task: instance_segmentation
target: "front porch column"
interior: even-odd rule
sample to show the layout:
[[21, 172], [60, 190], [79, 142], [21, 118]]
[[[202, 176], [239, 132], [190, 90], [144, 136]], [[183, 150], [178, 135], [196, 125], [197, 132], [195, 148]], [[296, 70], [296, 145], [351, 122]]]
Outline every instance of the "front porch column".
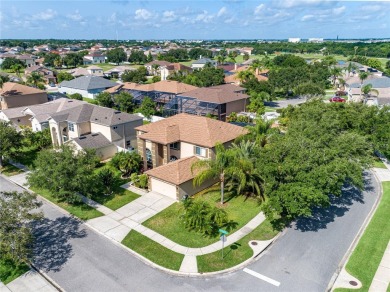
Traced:
[[146, 149], [146, 145], [145, 140], [138, 138], [137, 139], [137, 148], [138, 152], [142, 159], [143, 163], [143, 168], [145, 172], [147, 169]]

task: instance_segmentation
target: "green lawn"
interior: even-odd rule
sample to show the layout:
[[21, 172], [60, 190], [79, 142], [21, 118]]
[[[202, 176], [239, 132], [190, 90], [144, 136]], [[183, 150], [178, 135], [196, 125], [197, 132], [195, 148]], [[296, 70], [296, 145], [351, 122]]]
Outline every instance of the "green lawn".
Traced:
[[119, 186], [116, 186], [113, 194], [108, 196], [102, 194], [93, 196], [91, 199], [113, 210], [116, 210], [123, 206], [140, 197], [139, 195], [134, 193]]
[[359, 242], [352, 254], [346, 266], [347, 271], [362, 282], [362, 288], [358, 289], [336, 289], [336, 291], [368, 291], [374, 276], [377, 270], [390, 239], [390, 226], [389, 222], [390, 206], [390, 182], [385, 182], [382, 184], [383, 188], [383, 196], [375, 213]]
[[7, 284], [11, 282], [15, 279], [27, 272], [30, 269], [28, 265], [24, 264], [18, 265], [16, 265], [12, 262], [1, 259], [0, 260], [0, 281], [4, 283], [5, 284]]
[[83, 203], [75, 204], [70, 204], [63, 201], [60, 201], [51, 194], [50, 191], [46, 190], [47, 189], [30, 188], [31, 190], [52, 202], [70, 213], [75, 216], [81, 219], [82, 220], [87, 220], [102, 216], [104, 214], [97, 210]]
[[106, 71], [111, 69], [117, 66], [107, 63], [102, 63], [98, 64], [93, 64], [101, 68], [105, 71]]
[[166, 268], [178, 271], [183, 260], [184, 255], [174, 252], [157, 243], [134, 230], [131, 230], [127, 236], [123, 239], [122, 244], [140, 254], [155, 263]]
[[83, 101], [93, 104], [96, 104], [96, 101], [94, 99], [83, 97]]
[[373, 167], [379, 168], [383, 168], [385, 169], [387, 168], [383, 162], [379, 159], [375, 159], [374, 164], [373, 162]]
[[24, 171], [16, 167], [11, 164], [6, 163], [1, 169], [0, 167], [0, 173], [1, 173], [7, 176], [12, 176], [23, 172]]
[[[194, 231], [190, 231], [185, 228], [183, 220], [181, 216], [184, 212], [184, 210], [181, 203], [175, 203], [142, 224], [147, 227], [155, 231], [177, 243], [189, 247], [203, 247], [213, 243], [219, 240], [219, 236], [213, 237], [207, 237]], [[237, 221], [237, 226], [231, 233], [239, 229], [247, 223], [260, 212], [260, 206], [257, 200], [252, 198], [247, 199], [242, 196], [230, 198], [230, 200], [225, 196], [225, 203], [223, 207], [229, 215], [229, 220]], [[195, 200], [201, 199], [206, 201], [215, 206], [219, 206], [220, 194], [218, 187], [214, 187], [208, 192], [203, 192], [195, 196]]]
[[271, 225], [269, 221], [265, 220], [264, 222], [253, 231], [235, 243], [231, 245], [224, 248], [224, 255], [222, 260], [222, 251], [220, 250], [213, 253], [208, 254], [197, 257], [198, 271], [202, 273], [206, 272], [210, 272], [223, 270], [228, 268], [233, 267], [243, 262], [248, 259], [253, 255], [253, 251], [248, 242], [252, 240], [267, 240], [271, 239], [277, 235], [278, 231], [274, 230]]

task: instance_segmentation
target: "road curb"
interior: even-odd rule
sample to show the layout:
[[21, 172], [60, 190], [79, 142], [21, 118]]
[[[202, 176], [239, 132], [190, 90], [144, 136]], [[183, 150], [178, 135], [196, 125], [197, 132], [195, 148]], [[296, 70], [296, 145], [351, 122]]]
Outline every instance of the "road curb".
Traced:
[[[93, 231], [97, 234], [106, 238], [116, 245], [116, 246], [120, 247], [137, 258], [143, 262], [147, 265], [153, 268], [174, 276], [186, 277], [199, 278], [203, 278], [213, 276], [228, 274], [235, 272], [260, 259], [265, 252], [271, 247], [277, 239], [285, 233], [285, 230], [279, 232], [265, 248], [261, 251], [253, 255], [248, 259], [241, 263], [233, 267], [219, 271], [214, 272], [198, 273], [185, 273], [165, 268], [153, 262], [142, 255], [129, 248], [117, 241], [108, 236], [92, 226], [86, 221], [82, 220], [60, 207], [54, 203], [24, 186], [17, 183], [5, 176], [1, 175], [7, 180], [12, 183], [19, 186], [29, 192], [35, 193], [38, 197], [49, 204], [57, 209], [62, 213], [71, 217], [76, 220], [80, 222]], [[34, 267], [44, 278], [48, 280], [51, 284], [54, 283], [53, 286], [60, 291], [64, 291], [60, 286], [45, 273]]]
[[370, 170], [373, 175], [379, 186], [379, 194], [377, 198], [368, 215], [364, 221], [358, 232], [347, 251], [340, 262], [329, 283], [326, 289], [329, 292], [333, 290], [334, 285], [336, 282], [342, 269], [345, 269], [347, 263], [352, 254], [365, 231], [372, 218], [376, 211], [382, 198], [383, 194], [382, 182], [378, 178], [374, 171]]

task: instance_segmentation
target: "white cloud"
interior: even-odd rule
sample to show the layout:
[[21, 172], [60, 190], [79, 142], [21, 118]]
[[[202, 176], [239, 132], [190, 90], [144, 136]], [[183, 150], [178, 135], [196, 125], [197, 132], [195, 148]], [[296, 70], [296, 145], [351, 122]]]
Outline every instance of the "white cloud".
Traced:
[[171, 22], [176, 20], [177, 18], [177, 17], [174, 11], [164, 11], [163, 13], [163, 17], [162, 21], [165, 22]]
[[310, 6], [323, 4], [331, 1], [317, 0], [280, 0], [275, 3], [277, 7], [289, 8], [301, 6]]
[[235, 19], [236, 18], [232, 17], [227, 19], [223, 22], [227, 24], [228, 24], [233, 22]]
[[334, 8], [332, 11], [334, 15], [339, 15], [343, 13], [346, 9], [346, 8], [345, 6], [341, 6], [341, 7]]
[[147, 20], [151, 18], [152, 18], [153, 14], [149, 11], [145, 9], [139, 9], [135, 11], [135, 19], [138, 19]]
[[208, 23], [212, 21], [214, 17], [214, 16], [210, 14], [206, 11], [201, 12], [203, 13], [197, 15], [194, 20], [196, 21], [194, 22], [201, 22]]
[[51, 9], [46, 9], [48, 10], [43, 11], [32, 16], [32, 19], [37, 20], [49, 20], [54, 18], [57, 14], [57, 12]]
[[255, 6], [254, 14], [257, 15], [261, 14], [265, 9], [265, 5], [263, 4], [258, 5], [256, 8]]
[[80, 15], [79, 10], [77, 10], [72, 14], [68, 14], [66, 17], [72, 20], [76, 21], [80, 21], [84, 18]]
[[226, 14], [227, 12], [227, 8], [225, 7], [223, 7], [218, 11], [217, 16], [218, 17], [220, 17]]
[[305, 21], [310, 20], [314, 18], [314, 15], [304, 15], [301, 19], [301, 21]]

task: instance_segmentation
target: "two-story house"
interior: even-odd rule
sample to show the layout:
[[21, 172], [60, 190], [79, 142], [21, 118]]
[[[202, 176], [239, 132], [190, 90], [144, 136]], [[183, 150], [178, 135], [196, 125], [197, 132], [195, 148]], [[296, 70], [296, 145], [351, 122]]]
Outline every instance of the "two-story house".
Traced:
[[103, 91], [118, 84], [99, 76], [89, 75], [85, 75], [87, 76], [82, 76], [69, 81], [64, 81], [60, 83], [58, 87], [59, 92], [66, 94], [71, 94], [78, 93], [85, 97], [93, 99], [96, 95]]
[[142, 117], [126, 113], [112, 109], [94, 105], [87, 103], [68, 109], [54, 113], [48, 118], [52, 141], [54, 146], [59, 146], [65, 143], [71, 144], [78, 150], [89, 148], [95, 149], [98, 156], [103, 160], [112, 157], [117, 151], [131, 150], [135, 148], [137, 144], [135, 128], [143, 124]]
[[43, 78], [47, 84], [54, 83], [56, 83], [56, 77], [53, 70], [51, 70], [43, 66], [36, 65], [32, 65], [34, 66], [28, 67], [25, 70], [25, 75], [29, 75], [34, 72], [40, 74]]
[[182, 113], [151, 124], [143, 125], [136, 128], [137, 134], [138, 151], [143, 159], [144, 165], [144, 169], [151, 169], [145, 172], [149, 177], [149, 189], [154, 191], [179, 200], [185, 195], [190, 196], [215, 183], [215, 181], [210, 181], [198, 187], [193, 186], [192, 181], [195, 175], [191, 170], [191, 166], [193, 162], [199, 159], [213, 159], [215, 156], [215, 146], [217, 142], [221, 143], [227, 147], [239, 136], [247, 133], [247, 130], [241, 127], [209, 118]]
[[6, 82], [0, 90], [0, 109], [5, 109], [31, 105], [44, 103], [48, 101], [48, 97], [46, 92], [42, 90], [35, 88], [16, 83], [10, 82]]
[[100, 52], [98, 51], [94, 51], [89, 54], [85, 56], [84, 56], [83, 60], [83, 64], [86, 65], [94, 64], [105, 63], [105, 61], [106, 57]]

